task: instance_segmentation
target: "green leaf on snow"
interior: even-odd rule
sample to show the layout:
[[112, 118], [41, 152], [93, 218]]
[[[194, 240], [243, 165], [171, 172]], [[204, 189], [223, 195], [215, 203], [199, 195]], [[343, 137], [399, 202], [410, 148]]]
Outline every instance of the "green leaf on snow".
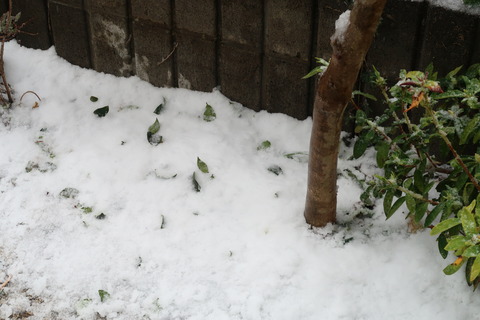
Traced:
[[164, 109], [165, 104], [166, 102], [165, 98], [164, 98], [162, 103], [158, 105], [154, 111], [155, 114], [159, 115]]
[[156, 146], [157, 145], [161, 143], [163, 143], [163, 137], [157, 134], [159, 132], [160, 128], [160, 124], [157, 118], [154, 123], [148, 128], [147, 135], [147, 139], [149, 143]]
[[271, 147], [271, 142], [267, 140], [263, 141], [259, 146], [258, 144], [257, 150], [265, 150]]
[[108, 115], [109, 110], [109, 106], [104, 106], [104, 107], [96, 109], [93, 113], [99, 117], [104, 117], [107, 113]]
[[196, 176], [195, 171], [192, 175], [192, 181], [193, 187], [196, 192], [200, 192], [201, 191], [201, 187], [197, 180], [196, 181]]
[[212, 106], [210, 106], [207, 102], [205, 110], [203, 114], [203, 117], [204, 121], [209, 122], [210, 122], [216, 119], [216, 114]]
[[209, 173], [209, 170], [207, 164], [198, 157], [197, 158], [197, 166], [202, 173]]
[[99, 298], [100, 296], [100, 301], [103, 302], [107, 300], [110, 296], [110, 295], [107, 291], [103, 290], [99, 289], [101, 290], [98, 290]]
[[283, 170], [277, 165], [273, 165], [271, 166], [267, 169], [267, 170], [273, 173], [278, 176], [278, 175], [283, 174]]

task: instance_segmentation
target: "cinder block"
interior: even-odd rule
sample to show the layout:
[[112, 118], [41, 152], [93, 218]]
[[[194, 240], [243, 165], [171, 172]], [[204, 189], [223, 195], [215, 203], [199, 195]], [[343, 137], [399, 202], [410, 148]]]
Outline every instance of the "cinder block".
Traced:
[[52, 45], [49, 34], [47, 9], [47, 5], [45, 1], [41, 0], [17, 0], [13, 2], [13, 15], [21, 11], [21, 17], [19, 23], [28, 22], [22, 30], [26, 33], [18, 33], [17, 40], [24, 46], [37, 49], [47, 49]]
[[91, 12], [95, 12], [124, 17], [126, 17], [128, 12], [127, 7], [127, 0], [84, 0], [86, 9]]
[[59, 4], [63, 4], [63, 5], [79, 9], [83, 9], [83, 0], [46, 0], [49, 2], [53, 2]]
[[296, 59], [285, 59], [278, 57], [267, 56], [264, 60], [263, 87], [263, 109], [272, 112], [280, 112], [301, 120], [306, 118], [309, 114], [308, 110], [309, 96], [308, 81], [300, 79], [308, 72], [309, 67], [309, 63]]
[[476, 32], [475, 25], [475, 16], [464, 13], [453, 11], [440, 7], [430, 6], [427, 14], [425, 31], [419, 65], [420, 69], [424, 69], [432, 61], [435, 68], [439, 73], [440, 76], [446, 75], [451, 70], [461, 65], [466, 65], [469, 63], [470, 49]]
[[202, 91], [210, 91], [216, 87], [216, 46], [214, 41], [203, 39], [197, 35], [184, 33], [185, 34], [178, 34], [177, 37], [178, 46], [176, 50], [177, 72], [178, 86], [182, 88], [187, 88]]
[[6, 12], [7, 12], [8, 8], [8, 4], [7, 1], [0, 1], [0, 14], [2, 14]]
[[175, 13], [176, 27], [179, 29], [202, 34], [211, 37], [216, 37], [216, 0], [210, 0], [196, 1], [188, 0], [175, 0]]
[[132, 75], [132, 59], [130, 47], [130, 37], [127, 19], [120, 16], [109, 15], [105, 13], [100, 14], [92, 11], [89, 15], [89, 20], [93, 66], [96, 71], [108, 73], [118, 76], [128, 76]]
[[91, 64], [89, 50], [89, 41], [85, 14], [83, 10], [66, 6], [52, 1], [49, 1], [49, 14], [55, 48], [58, 55], [64, 58], [71, 63], [86, 68], [90, 68]]
[[135, 40], [135, 73], [142, 79], [151, 83], [156, 86], [173, 86], [173, 64], [172, 41], [170, 31], [161, 24], [155, 23], [149, 20], [135, 19], [133, 25], [133, 36]]
[[221, 3], [221, 30], [222, 42], [232, 42], [255, 48], [261, 48], [263, 33], [262, 27], [263, 13], [263, 2], [256, 0], [223, 0]]
[[[419, 51], [417, 35], [427, 4], [420, 2], [407, 2], [400, 0], [389, 0], [387, 3], [373, 43], [366, 57], [366, 66], [363, 70], [367, 72], [360, 77], [360, 90], [378, 96], [378, 101], [368, 100], [362, 97], [358, 97], [358, 103], [362, 104], [366, 101], [370, 108], [375, 115], [380, 115], [384, 113], [385, 105], [380, 92], [376, 86], [368, 81], [373, 70], [372, 65], [376, 68], [387, 81], [389, 85], [395, 84], [398, 80], [398, 76], [401, 69], [411, 70], [415, 69], [415, 61]], [[409, 16], [409, 20], [404, 18]]]
[[171, 27], [171, 5], [170, 0], [131, 0], [132, 17], [151, 21], [169, 28]]
[[477, 22], [476, 37], [475, 35], [474, 47], [469, 64], [470, 65], [478, 63], [480, 63], [480, 16], [478, 17], [476, 17]]
[[422, 9], [426, 4], [422, 2], [406, 2], [402, 0], [392, 0], [388, 1], [375, 37], [366, 59], [368, 66], [375, 66], [384, 77], [395, 82], [401, 69], [411, 70], [414, 66], [415, 57], [417, 53], [416, 43], [418, 26], [421, 22], [423, 12]]
[[288, 1], [282, 0], [265, 0], [265, 29], [265, 49], [267, 53], [276, 53], [298, 58], [308, 62], [310, 55], [312, 35], [312, 1], [292, 0]]
[[350, 6], [347, 3], [347, 1], [339, 0], [317, 0], [318, 6], [318, 16], [316, 56], [327, 60], [331, 58], [332, 53], [332, 49], [330, 43], [330, 39], [333, 34], [335, 30], [335, 22], [344, 11], [348, 10]]
[[261, 57], [260, 53], [255, 53], [250, 50], [246, 50], [236, 47], [222, 44], [220, 52], [220, 61], [219, 72], [221, 92], [226, 96], [233, 100], [241, 103], [245, 106], [257, 111], [259, 111], [261, 106], [260, 96], [261, 92]]

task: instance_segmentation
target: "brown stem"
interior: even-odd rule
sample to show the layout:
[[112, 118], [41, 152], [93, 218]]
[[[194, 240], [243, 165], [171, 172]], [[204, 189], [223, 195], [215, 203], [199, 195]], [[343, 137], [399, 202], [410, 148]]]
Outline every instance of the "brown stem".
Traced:
[[421, 195], [403, 187], [398, 185], [394, 184], [387, 180], [386, 182], [391, 185], [395, 187], [398, 190], [404, 193], [409, 195], [418, 200], [429, 203], [433, 205], [438, 205], [439, 203], [439, 202], [432, 200], [426, 198]]
[[353, 99], [351, 99], [350, 102], [354, 107], [356, 110], [361, 110], [361, 108], [357, 105]]
[[480, 186], [470, 171], [466, 166], [465, 164], [456, 151], [453, 147], [448, 138], [445, 136], [446, 139], [444, 139], [448, 147], [454, 156], [457, 162], [462, 168], [469, 178], [469, 179], [478, 191], [480, 192]]
[[8, 83], [6, 77], [4, 67], [4, 58], [3, 60], [4, 52], [5, 41], [3, 38], [2, 41], [0, 51], [0, 71], [2, 79], [6, 92], [8, 99], [9, 104], [13, 103], [13, 100]]
[[444, 132], [435, 115], [433, 111], [428, 105], [426, 108], [428, 112], [431, 116], [434, 124], [437, 129], [437, 130], [441, 137], [447, 145], [448, 149], [449, 148], [458, 164], [462, 167], [463, 170], [467, 175], [469, 179], [478, 191], [480, 192], [480, 186], [473, 175], [472, 174], [458, 154], [454, 148], [452, 144], [448, 138], [446, 133]]
[[447, 174], [450, 174], [454, 171], [450, 168], [442, 168], [437, 166], [437, 167], [434, 168], [435, 172]]
[[0, 285], [0, 289], [4, 288], [9, 282], [12, 278], [11, 274], [4, 283]]
[[41, 100], [41, 99], [38, 95], [38, 94], [33, 91], [29, 90], [29, 91], [24, 92], [20, 98], [20, 102], [21, 102], [24, 96], [29, 93], [33, 94], [37, 97], [40, 102]]

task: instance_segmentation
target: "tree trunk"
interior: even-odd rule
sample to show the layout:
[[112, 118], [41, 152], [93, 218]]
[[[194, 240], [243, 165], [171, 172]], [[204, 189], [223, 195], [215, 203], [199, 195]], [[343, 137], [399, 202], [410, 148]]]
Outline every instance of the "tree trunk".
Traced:
[[337, 182], [337, 168], [338, 150], [344, 110], [351, 98], [353, 88], [367, 52], [371, 44], [386, 2], [386, 0], [356, 0], [349, 17], [347, 26], [337, 27], [337, 31], [331, 39], [331, 44], [333, 51], [329, 66], [322, 75], [317, 86], [313, 114], [313, 124], [310, 145], [307, 198], [304, 215], [308, 224], [317, 227], [321, 227], [336, 220]]

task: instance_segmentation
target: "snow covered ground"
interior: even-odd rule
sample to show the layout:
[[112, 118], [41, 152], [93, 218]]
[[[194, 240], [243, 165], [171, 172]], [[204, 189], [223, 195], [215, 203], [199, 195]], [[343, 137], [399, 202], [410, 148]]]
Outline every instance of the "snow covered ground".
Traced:
[[[73, 66], [56, 56], [54, 50], [34, 51], [9, 42], [6, 49], [6, 71], [18, 103], [9, 111], [3, 111], [0, 120], [0, 285], [11, 275], [11, 281], [0, 292], [0, 319], [124, 319], [437, 319], [473, 319], [480, 314], [479, 295], [466, 286], [462, 273], [448, 277], [441, 272], [450, 259], [444, 260], [437, 253], [435, 239], [426, 232], [408, 233], [406, 220], [399, 214], [386, 222], [380, 205], [371, 212], [359, 212], [359, 197], [361, 190], [355, 182], [344, 177], [339, 177], [339, 225], [313, 230], [304, 223], [303, 211], [306, 189], [308, 141], [312, 120], [299, 121], [280, 114], [256, 113], [228, 100], [218, 92], [202, 93], [178, 89], [156, 88], [136, 78], [118, 78]], [[348, 161], [351, 151], [343, 145], [339, 170], [358, 168], [365, 173], [374, 173], [372, 153], [360, 160]], [[153, 146], [147, 139], [147, 131], [158, 118], [163, 143]], [[35, 91], [42, 99], [37, 108], [32, 108], [38, 99], [28, 92], [20, 103], [20, 95], [29, 90]], [[217, 116], [207, 122], [204, 117], [207, 102]], [[108, 105], [110, 111], [103, 117], [96, 116], [92, 111]], [[198, 157], [208, 166], [208, 173], [202, 172], [197, 165]], [[163, 102], [165, 106], [159, 116], [153, 112]], [[267, 140], [272, 144], [268, 149], [260, 146]], [[192, 184], [193, 172], [199, 187]], [[92, 103], [90, 96], [99, 97]]]
[[[466, 4], [465, 5], [464, 0], [429, 0], [429, 2], [435, 6], [439, 7], [443, 7], [451, 10], [464, 12], [469, 14], [476, 15], [480, 14], [480, 6], [477, 4], [471, 5], [473, 4]], [[423, 1], [421, 0], [411, 0], [414, 1]]]

